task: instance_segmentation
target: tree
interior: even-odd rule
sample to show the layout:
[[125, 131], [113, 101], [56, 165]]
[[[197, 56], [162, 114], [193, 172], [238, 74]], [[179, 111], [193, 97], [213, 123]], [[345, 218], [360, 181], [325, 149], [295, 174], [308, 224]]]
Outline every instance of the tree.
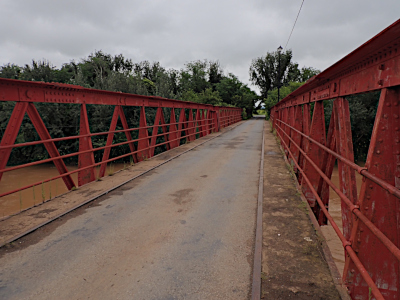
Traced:
[[310, 67], [304, 67], [299, 69], [298, 63], [292, 62], [292, 50], [288, 50], [285, 52], [280, 54], [276, 51], [267, 53], [266, 56], [253, 59], [249, 69], [250, 78], [251, 82], [259, 88], [261, 92], [261, 98], [267, 98], [269, 91], [280, 86], [286, 86], [291, 82], [304, 82], [320, 72], [320, 71]]
[[208, 65], [208, 69], [209, 83], [211, 84], [214, 91], [216, 90], [216, 85], [221, 82], [221, 81], [224, 77], [224, 72], [219, 63], [219, 61], [210, 61]]
[[197, 61], [190, 62], [185, 65], [185, 69], [181, 70], [180, 83], [181, 89], [182, 91], [190, 89], [197, 93], [204, 91], [211, 86], [207, 79], [207, 65], [208, 65], [207, 61], [201, 61], [199, 60]]
[[229, 72], [228, 76], [223, 78], [220, 83], [217, 84], [216, 89], [219, 93], [223, 102], [232, 105], [246, 109], [246, 115], [251, 118], [255, 102], [258, 97], [255, 92], [250, 90], [247, 85], [243, 84], [234, 74], [230, 73]]
[[0, 68], [0, 77], [2, 78], [15, 79], [19, 79], [22, 71], [22, 69], [18, 66], [14, 64], [8, 63]]
[[[271, 107], [273, 107], [278, 101], [278, 92], [277, 88], [273, 88], [275, 89], [269, 91], [266, 99], [264, 99], [263, 104], [264, 104], [267, 118], [268, 118]], [[304, 84], [303, 82], [290, 82], [289, 84], [280, 88], [280, 98], [282, 99]]]
[[286, 83], [293, 81], [292, 79], [298, 76], [298, 69], [296, 65], [291, 62], [292, 56], [292, 50], [287, 50], [286, 52], [279, 54], [277, 51], [273, 52], [268, 52], [265, 57], [260, 57], [253, 59], [249, 69], [250, 81], [260, 89], [261, 93], [261, 98], [267, 98], [268, 91], [269, 91], [276, 87], [283, 82]]

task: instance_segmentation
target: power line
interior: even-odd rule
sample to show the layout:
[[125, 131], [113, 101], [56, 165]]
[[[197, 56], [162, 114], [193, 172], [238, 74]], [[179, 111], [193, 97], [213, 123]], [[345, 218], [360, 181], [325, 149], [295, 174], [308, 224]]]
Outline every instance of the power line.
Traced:
[[288, 44], [294, 29], [300, 13], [302, 7], [304, 3], [304, 0], [303, 0], [298, 13], [295, 21], [291, 32], [288, 39], [284, 49], [285, 52], [286, 50], [286, 48]]

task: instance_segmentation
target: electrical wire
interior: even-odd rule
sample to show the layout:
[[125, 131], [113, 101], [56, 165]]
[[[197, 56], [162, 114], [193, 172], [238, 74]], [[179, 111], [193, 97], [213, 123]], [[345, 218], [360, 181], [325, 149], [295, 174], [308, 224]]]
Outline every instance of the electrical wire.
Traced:
[[286, 50], [286, 48], [292, 35], [294, 29], [299, 16], [301, 10], [304, 3], [304, 0], [303, 0], [298, 13], [295, 21], [291, 32], [288, 39], [284, 49], [285, 52]]

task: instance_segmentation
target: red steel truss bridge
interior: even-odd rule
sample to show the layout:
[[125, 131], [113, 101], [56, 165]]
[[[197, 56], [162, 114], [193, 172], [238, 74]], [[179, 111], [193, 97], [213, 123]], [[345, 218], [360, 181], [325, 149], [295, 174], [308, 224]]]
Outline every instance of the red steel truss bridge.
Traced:
[[[300, 186], [320, 225], [330, 222], [342, 242], [345, 253], [345, 263], [343, 279], [353, 299], [400, 299], [400, 249], [400, 130], [400, 19], [323, 72], [312, 78], [305, 84], [271, 108], [271, 117], [274, 128], [287, 157], [295, 171]], [[354, 161], [349, 104], [345, 97], [373, 91], [380, 91], [380, 97], [365, 166], [358, 166]], [[333, 189], [341, 200], [343, 233], [329, 214], [329, 188]], [[325, 100], [333, 100], [333, 108], [329, 126], [326, 131], [324, 111]], [[332, 171], [336, 161], [338, 163], [339, 175], [339, 186], [335, 186], [331, 180]], [[361, 191], [357, 194], [355, 171], [363, 176]]]
[[[46, 179], [44, 183], [61, 177], [69, 190], [93, 181], [104, 176], [108, 163], [124, 158], [129, 157], [136, 163], [153, 157], [157, 147], [164, 146], [169, 150], [179, 146], [183, 142], [190, 142], [237, 122], [241, 120], [242, 113], [241, 109], [232, 107], [221, 107], [149, 96], [144, 96], [90, 89], [72, 85], [55, 83], [32, 82], [16, 80], [0, 79], [0, 101], [15, 101], [16, 103], [8, 122], [0, 144], [0, 181], [3, 173], [45, 163], [53, 162], [59, 172], [58, 176]], [[80, 118], [79, 133], [75, 136], [59, 138], [52, 138], [34, 103], [76, 104], [80, 106]], [[43, 144], [51, 158], [6, 168], [12, 149], [19, 147], [34, 146], [33, 145]], [[90, 133], [87, 105], [110, 105], [115, 106], [108, 132]], [[25, 114], [27, 114], [41, 140], [15, 144]], [[79, 151], [60, 156], [56, 142], [63, 142], [72, 140], [79, 140]], [[135, 128], [129, 127], [124, 111], [134, 107], [140, 108], [139, 126]], [[120, 147], [128, 144], [130, 152], [110, 159], [111, 148]], [[78, 157], [78, 170], [69, 171], [62, 159]], [[106, 146], [93, 147], [92, 138], [98, 136], [107, 136]], [[146, 109], [156, 109], [153, 125], [147, 126]], [[39, 185], [44, 181], [40, 181], [11, 191], [0, 194], [0, 197]], [[114, 135], [121, 132], [125, 134], [126, 141], [113, 144]], [[100, 162], [95, 163], [94, 154], [98, 151], [104, 151]], [[71, 175], [78, 172], [78, 182], [74, 182]], [[119, 119], [124, 129], [115, 130]], [[168, 110], [169, 120], [165, 118], [164, 110]], [[100, 166], [99, 172], [95, 174], [95, 166]]]
[[[400, 299], [400, 118], [400, 19], [335, 64], [313, 78], [273, 107], [270, 114], [273, 127], [307, 201], [320, 225], [331, 224], [342, 243], [345, 256], [343, 280], [352, 299]], [[169, 150], [219, 131], [242, 120], [242, 112], [240, 108], [214, 106], [147, 96], [143, 96], [89, 89], [72, 85], [0, 79], [0, 101], [16, 102], [0, 142], [0, 181], [4, 173], [46, 163], [54, 163], [59, 175], [0, 193], [0, 198], [61, 178], [69, 191], [106, 176], [107, 163], [126, 158], [135, 163], [147, 160], [155, 155], [160, 149]], [[345, 97], [380, 90], [380, 97], [365, 166], [359, 166], [354, 161], [349, 104]], [[251, 184], [242, 181], [250, 172], [239, 161], [250, 161], [246, 153], [230, 154], [230, 163], [222, 163], [227, 157], [211, 153], [216, 145], [211, 143], [207, 155], [216, 157], [215, 163], [206, 166], [218, 175], [225, 166], [228, 175], [219, 177], [220, 189], [215, 188], [205, 197], [200, 190], [193, 198], [212, 198], [217, 202], [221, 188], [233, 199], [238, 196], [234, 194], [235, 187], [242, 186], [245, 195], [253, 193], [246, 190]], [[37, 107], [38, 103], [79, 107], [79, 124], [76, 135], [57, 138], [52, 137]], [[174, 281], [166, 281], [165, 286], [180, 288], [182, 276], [179, 267], [169, 263], [176, 253], [182, 252], [189, 264], [192, 258], [185, 249], [204, 239], [204, 233], [196, 234], [187, 242], [180, 243], [176, 249], [169, 245], [161, 265], [166, 271], [175, 270]], [[14, 148], [43, 145], [47, 151], [48, 158], [14, 166], [6, 166]], [[92, 133], [88, 108], [92, 105], [114, 106], [109, 131]], [[189, 175], [182, 179], [183, 188], [169, 195], [177, 205], [190, 205], [188, 196], [195, 191], [184, 187], [198, 180], [206, 180], [207, 174], [193, 180]], [[329, 193], [331, 187], [341, 199], [342, 231], [329, 213], [330, 204]], [[88, 217], [84, 227], [72, 231], [76, 249], [85, 241], [80, 238], [96, 240], [98, 227], [90, 233], [87, 227], [94, 221]], [[222, 140], [224, 149], [234, 149], [253, 131], [261, 132], [260, 126], [249, 121], [234, 142]], [[21, 125], [28, 118], [40, 140], [23, 142], [17, 140]], [[223, 228], [225, 218], [222, 207], [211, 211], [204, 205], [204, 217], [213, 219], [219, 225], [208, 231], [214, 233]], [[219, 237], [216, 242], [194, 253], [202, 259], [216, 256], [216, 252], [224, 244]], [[10, 272], [9, 286], [0, 287], [6, 292], [17, 297], [25, 291], [14, 282], [21, 273]], [[64, 254], [66, 262], [72, 254], [63, 244], [67, 240], [64, 236], [46, 245], [43, 252], [52, 247]], [[142, 276], [150, 282], [159, 270], [143, 259]], [[324, 101], [334, 101], [329, 127], [325, 128]], [[58, 145], [71, 141], [77, 143], [77, 150], [62, 155]], [[160, 229], [169, 232], [162, 215], [158, 215], [159, 219], [143, 228], [160, 225]], [[339, 187], [332, 182], [332, 171], [337, 162], [339, 173]], [[138, 126], [132, 126], [127, 116], [134, 109], [136, 113]], [[200, 159], [193, 155], [191, 163], [176, 163], [183, 170], [190, 169], [192, 161]], [[71, 170], [64, 161], [74, 158], [79, 166]], [[356, 172], [363, 176], [361, 191], [357, 191]], [[164, 179], [151, 186], [152, 191], [159, 186], [167, 191], [170, 187], [162, 184]], [[111, 154], [118, 146], [127, 150], [117, 156]], [[92, 142], [100, 135], [106, 140], [105, 145]], [[260, 257], [261, 237], [257, 236], [256, 251]], [[81, 265], [97, 257], [90, 252], [86, 260], [81, 260]], [[108, 252], [111, 243], [103, 242], [101, 251]], [[192, 220], [179, 220], [182, 226], [190, 222], [199, 222], [199, 218]], [[110, 262], [106, 269], [115, 264], [116, 255], [109, 257]], [[123, 141], [114, 142], [116, 134], [126, 136]], [[119, 210], [121, 220], [131, 207]], [[240, 211], [253, 212], [253, 208], [238, 206]], [[131, 224], [131, 216], [126, 216], [124, 226]], [[131, 249], [140, 260], [143, 251], [134, 252], [136, 248]], [[29, 277], [31, 288], [37, 288], [36, 283]], [[160, 206], [167, 212], [170, 207], [161, 202]], [[146, 208], [144, 202], [136, 201], [135, 205]], [[144, 291], [158, 293], [157, 289], [147, 291], [148, 286], [143, 286]], [[57, 292], [69, 295], [71, 289], [63, 290]], [[254, 266], [261, 269], [260, 262], [255, 259]], [[59, 276], [52, 272], [45, 280]], [[71, 175], [75, 173], [79, 175], [76, 183]], [[157, 196], [157, 200], [167, 196], [167, 192]], [[79, 269], [79, 264], [71, 271], [74, 275]], [[127, 276], [114, 283], [123, 284]], [[79, 293], [86, 293], [86, 288], [82, 285]], [[120, 241], [131, 247], [127, 238]], [[44, 264], [53, 257], [42, 258]], [[246, 286], [240, 291], [248, 295]], [[111, 214], [103, 214], [104, 218], [111, 218]], [[169, 295], [163, 295], [167, 299], [176, 299]], [[138, 191], [146, 198], [146, 191]], [[109, 227], [117, 226], [110, 220]], [[248, 144], [243, 150], [252, 150]], [[231, 160], [240, 164], [231, 166]], [[258, 166], [252, 161], [252, 170]], [[226, 264], [235, 270], [235, 264]], [[197, 277], [187, 282], [197, 282]], [[192, 289], [198, 291], [199, 287], [194, 285]], [[256, 223], [262, 222], [261, 214]], [[145, 273], [152, 267], [154, 272]], [[54, 283], [47, 281], [49, 288]], [[135, 280], [132, 284], [143, 284]], [[99, 280], [99, 291], [103, 284]], [[48, 267], [48, 273], [55, 268]], [[139, 216], [136, 221], [144, 221]], [[216, 282], [208, 281], [208, 286]], [[246, 225], [251, 232], [253, 227]], [[129, 259], [124, 264], [129, 265]]]

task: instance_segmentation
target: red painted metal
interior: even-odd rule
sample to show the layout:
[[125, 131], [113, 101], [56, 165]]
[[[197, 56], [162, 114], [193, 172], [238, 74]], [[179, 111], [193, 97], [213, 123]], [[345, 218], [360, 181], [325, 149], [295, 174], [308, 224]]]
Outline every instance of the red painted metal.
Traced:
[[[37, 110], [33, 104], [30, 102], [27, 108], [27, 112], [41, 140], [50, 140], [51, 137]], [[58, 158], [53, 161], [59, 173], [63, 174], [68, 172], [63, 160], [59, 158], [60, 155], [53, 141], [45, 142], [44, 141], [44, 145], [51, 158]], [[73, 188], [75, 185], [70, 175], [66, 175], [65, 177], [61, 177], [69, 190]]]
[[[312, 207], [319, 224], [324, 225], [329, 221], [342, 242], [346, 256], [343, 279], [353, 299], [387, 299], [400, 299], [400, 189], [400, 24], [399, 20], [335, 64], [309, 81], [273, 107], [270, 114], [275, 129], [287, 156], [294, 167], [305, 196]], [[349, 104], [344, 96], [379, 90], [381, 95], [365, 167], [358, 166], [354, 162]], [[343, 231], [341, 232], [329, 213], [329, 187], [341, 198]], [[324, 100], [333, 100], [332, 114], [327, 134], [325, 130]], [[339, 187], [335, 186], [330, 179], [336, 160], [339, 168]], [[357, 195], [355, 171], [364, 176], [360, 194]], [[311, 127], [309, 127], [310, 106], [314, 102]]]
[[140, 118], [140, 124], [138, 145], [137, 150], [138, 148], [137, 158], [139, 162], [147, 159], [150, 157], [149, 148], [150, 145], [148, 137], [148, 133], [146, 117], [145, 108], [144, 106], [141, 107]]
[[[29, 103], [24, 103], [18, 102], [15, 106], [7, 126], [3, 137], [0, 144], [2, 147], [9, 146], [14, 144], [18, 134], [18, 132]], [[1, 170], [5, 169], [8, 160], [12, 150], [11, 146], [8, 148], [2, 148], [0, 151], [0, 157], [3, 159], [0, 159], [0, 168]], [[3, 174], [3, 172], [0, 172], [0, 181]]]
[[[314, 108], [312, 121], [310, 131], [310, 137], [311, 137], [319, 142], [324, 145], [326, 143], [325, 138], [325, 126], [324, 111], [322, 102], [316, 102]], [[321, 169], [324, 163], [323, 158], [323, 150], [309, 143], [306, 152], [307, 154]], [[306, 162], [304, 166], [305, 173], [312, 183], [315, 190], [319, 190], [318, 189], [320, 178], [319, 174]], [[315, 206], [315, 198], [311, 192], [308, 185], [302, 183], [303, 192], [311, 207], [313, 207], [314, 212], [318, 209]], [[291, 128], [288, 125], [287, 128]]]
[[[94, 157], [93, 152], [92, 141], [90, 136], [79, 137], [79, 152], [85, 151], [89, 151], [84, 153], [79, 154], [78, 169], [83, 169], [78, 172], [78, 185], [80, 186], [86, 184], [95, 180], [94, 167], [86, 168], [86, 167], [94, 165]], [[90, 134], [89, 122], [87, 113], [86, 104], [81, 104], [80, 123], [80, 135], [85, 135]]]
[[[78, 184], [82, 185], [95, 180], [95, 167], [100, 166], [98, 177], [104, 176], [108, 163], [131, 156], [134, 163], [147, 158], [154, 156], [156, 148], [162, 146], [168, 150], [180, 145], [181, 141], [193, 141], [199, 136], [203, 136], [227, 126], [227, 121], [222, 118], [222, 112], [231, 112], [232, 122], [240, 122], [242, 110], [238, 108], [228, 107], [221, 107], [162, 98], [95, 90], [65, 84], [34, 82], [4, 79], [0, 79], [0, 101], [17, 101], [0, 142], [0, 181], [4, 172], [9, 172], [26, 167], [52, 162], [56, 165], [60, 175], [38, 182], [28, 184], [18, 189], [1, 193], [1, 197], [57, 179], [62, 178], [69, 190], [75, 186], [70, 175], [78, 172]], [[35, 106], [34, 102], [57, 103], [66, 103], [80, 105], [80, 130], [78, 135], [52, 139]], [[108, 132], [90, 133], [90, 122], [85, 104], [98, 105], [115, 105], [114, 111]], [[49, 158], [17, 166], [6, 167], [9, 158], [13, 148], [39, 145], [43, 144], [49, 153]], [[29, 116], [41, 140], [14, 144], [26, 112]], [[139, 128], [130, 128], [126, 119], [123, 107], [140, 107]], [[67, 154], [59, 155], [55, 142], [79, 140], [79, 151]], [[63, 160], [78, 155], [78, 170], [69, 171]], [[145, 113], [147, 107], [156, 107], [157, 111], [152, 126], [148, 126]], [[129, 153], [110, 158], [111, 149], [115, 147], [124, 147], [129, 146]], [[93, 147], [91, 137], [107, 136], [106, 146]], [[114, 134], [124, 132], [127, 141], [113, 143]], [[104, 151], [101, 162], [95, 163], [94, 156], [95, 151]], [[171, 117], [168, 124], [164, 116], [164, 109], [170, 109]], [[119, 119], [123, 129], [115, 130]], [[178, 123], [174, 115], [177, 110], [180, 112]], [[131, 134], [136, 134], [137, 138], [133, 139]]]
[[175, 111], [174, 108], [172, 108], [170, 114], [170, 120], [169, 133], [168, 138], [170, 141], [169, 146], [170, 144], [170, 149], [172, 149], [179, 146], [179, 143], [177, 139], [178, 137], [176, 123]]
[[[167, 131], [167, 127], [166, 125], [162, 108], [158, 108], [156, 114], [155, 119], [152, 136], [151, 140], [150, 157], [154, 156], [155, 149], [157, 142], [158, 133], [158, 129], [161, 127], [163, 133], [162, 137], [164, 138], [164, 142], [168, 141]], [[170, 148], [168, 142], [166, 145], [168, 151]]]
[[189, 127], [188, 132], [189, 136], [188, 137], [188, 141], [190, 142], [195, 140], [195, 134], [194, 136], [195, 130], [195, 122], [193, 118], [193, 111], [191, 108], [189, 111], [189, 120], [188, 125]]

